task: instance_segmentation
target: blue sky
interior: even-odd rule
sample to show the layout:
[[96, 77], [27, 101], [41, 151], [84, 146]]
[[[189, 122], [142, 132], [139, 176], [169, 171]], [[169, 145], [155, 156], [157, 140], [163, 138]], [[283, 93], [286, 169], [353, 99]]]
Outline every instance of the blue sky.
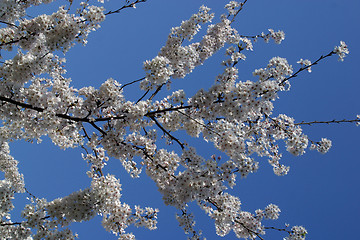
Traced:
[[[325, 60], [313, 68], [313, 73], [304, 72], [292, 81], [292, 91], [280, 93], [280, 98], [275, 104], [275, 114], [284, 113], [300, 121], [343, 119], [354, 119], [360, 112], [358, 99], [360, 86], [358, 73], [360, 54], [359, 38], [360, 2], [352, 0], [337, 1], [333, 0], [321, 1], [249, 0], [233, 25], [243, 35], [256, 35], [270, 28], [285, 31], [286, 40], [280, 45], [260, 41], [254, 45], [254, 52], [246, 52], [247, 60], [239, 65], [240, 80], [256, 80], [252, 76], [252, 70], [265, 66], [273, 56], [285, 57], [297, 70], [299, 58], [315, 60], [322, 54], [328, 54], [342, 39], [349, 46], [350, 54], [343, 62], [338, 62], [336, 56]], [[305, 226], [309, 232], [308, 239], [342, 239], [353, 238], [358, 227], [360, 210], [359, 169], [360, 129], [353, 124], [303, 126], [304, 131], [311, 139], [318, 140], [325, 136], [333, 141], [333, 148], [325, 156], [309, 150], [302, 157], [295, 157], [285, 153], [282, 161], [290, 166], [290, 173], [283, 177], [275, 176], [265, 159], [260, 159], [260, 170], [245, 179], [239, 179], [233, 193], [239, 196], [244, 210], [254, 211], [271, 203], [278, 204], [282, 212], [277, 222], [264, 222], [270, 226], [282, 227], [284, 223]], [[202, 1], [198, 0], [149, 0], [145, 3], [139, 4], [136, 9], [127, 9], [120, 13], [109, 16], [100, 29], [90, 35], [87, 46], [76, 46], [67, 53], [67, 76], [72, 78], [74, 86], [78, 88], [91, 85], [98, 87], [102, 82], [111, 77], [124, 84], [144, 76], [142, 65], [143, 61], [154, 58], [164, 44], [170, 29], [191, 16], [203, 3], [213, 9], [218, 19], [227, 1], [217, 0]], [[38, 145], [20, 142], [11, 145], [11, 153], [19, 162], [20, 171], [24, 174], [26, 186], [34, 195], [51, 200], [89, 186], [90, 180], [86, 175], [87, 167], [81, 156], [81, 149], [61, 150], [53, 146], [45, 136], [44, 143]], [[186, 239], [175, 218], [176, 208], [164, 206], [155, 185], [143, 173], [142, 178], [134, 180], [129, 178], [118, 160], [112, 158], [106, 171], [118, 176], [123, 186], [123, 201], [132, 205], [150, 206], [160, 208], [158, 230], [153, 231], [133, 228], [128, 229], [140, 239]], [[209, 87], [222, 69], [219, 63], [224, 59], [224, 52], [220, 52], [183, 80], [175, 80], [172, 89], [182, 88], [191, 96], [197, 89]], [[101, 218], [95, 218], [88, 223], [74, 224], [72, 229], [79, 234], [80, 239], [117, 239], [100, 226]], [[197, 225], [208, 239], [222, 239], [215, 234], [213, 221], [196, 208], [192, 207], [197, 219]], [[198, 152], [210, 156], [209, 145], [195, 139], [191, 141], [198, 146]], [[135, 100], [143, 93], [135, 87], [129, 87], [125, 97]], [[111, 1], [104, 4], [108, 10], [118, 9], [124, 1]], [[267, 232], [264, 239], [282, 239], [283, 234]], [[26, 201], [20, 195], [16, 203], [19, 209]], [[231, 233], [225, 239], [236, 239]], [[41, 9], [35, 9], [34, 16]]]

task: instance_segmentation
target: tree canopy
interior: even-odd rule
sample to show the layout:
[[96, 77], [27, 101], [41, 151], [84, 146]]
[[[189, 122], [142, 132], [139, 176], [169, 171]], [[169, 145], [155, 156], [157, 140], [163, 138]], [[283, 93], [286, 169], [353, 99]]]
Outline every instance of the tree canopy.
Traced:
[[[292, 12], [277, 11], [264, 1], [264, 6], [249, 0], [239, 1], [210, 1], [206, 7], [199, 1], [176, 2], [135, 0], [131, 1], [88, 1], [79, 3], [74, 1], [2, 0], [0, 4], [0, 33], [2, 61], [0, 67], [0, 144], [0, 169], [4, 173], [0, 185], [0, 235], [5, 239], [73, 239], [78, 237], [75, 223], [101, 218], [101, 226], [118, 239], [134, 239], [137, 234], [136, 226], [161, 232], [162, 210], [171, 211], [180, 226], [190, 239], [201, 239], [214, 232], [219, 236], [255, 239], [265, 239], [273, 234], [288, 239], [304, 239], [309, 233], [306, 223], [278, 217], [286, 213], [278, 203], [280, 198], [293, 193], [302, 183], [309, 187], [306, 176], [298, 179], [298, 185], [283, 185], [277, 189], [278, 181], [286, 182], [291, 172], [299, 167], [303, 172], [329, 178], [323, 171], [317, 167], [328, 163], [313, 164], [309, 161], [301, 168], [301, 160], [293, 168], [291, 155], [301, 159], [307, 157], [327, 159], [314, 151], [324, 154], [334, 145], [328, 133], [332, 129], [348, 124], [354, 133], [360, 120], [356, 113], [356, 105], [346, 104], [356, 92], [351, 78], [353, 70], [346, 72], [347, 65], [348, 41], [340, 36], [318, 40], [328, 29], [316, 29], [318, 35], [307, 36], [301, 32], [303, 26], [286, 25], [280, 21], [272, 27], [264, 24], [266, 14], [274, 15], [270, 22], [284, 15], [290, 19]], [[43, 157], [48, 153], [55, 158], [53, 145], [70, 153], [59, 162]], [[324, 94], [328, 89], [346, 92], [342, 99]], [[283, 45], [288, 29], [293, 29], [291, 39], [298, 45]], [[347, 161], [334, 163], [339, 172], [352, 165]], [[342, 83], [333, 85], [335, 73], [344, 75]], [[321, 196], [321, 190], [310, 187], [309, 195]], [[267, 186], [256, 186], [257, 174]], [[38, 174], [39, 180], [27, 179], [31, 172]], [[310, 28], [317, 23], [305, 20], [305, 27]], [[255, 204], [259, 195], [265, 198], [260, 205]], [[36, 157], [26, 151], [37, 148]], [[153, 198], [163, 199], [161, 205], [157, 202], [153, 205]], [[29, 162], [29, 169], [22, 168], [23, 161]], [[44, 183], [52, 190], [40, 191]], [[348, 143], [349, 152], [354, 154], [353, 145]], [[353, 7], [349, 5], [339, 7], [339, 11]], [[18, 159], [19, 150], [26, 159]], [[272, 1], [273, 6], [282, 1]], [[303, 110], [294, 109], [304, 105]], [[35, 143], [30, 146], [24, 142]]]

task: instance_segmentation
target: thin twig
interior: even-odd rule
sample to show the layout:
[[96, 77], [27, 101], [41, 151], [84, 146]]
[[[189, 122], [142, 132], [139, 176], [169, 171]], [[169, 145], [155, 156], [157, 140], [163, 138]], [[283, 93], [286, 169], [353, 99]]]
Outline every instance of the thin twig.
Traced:
[[131, 82], [127, 83], [122, 86], [121, 86], [120, 90], [121, 90], [125, 87], [134, 83], [141, 81], [145, 79], [145, 77], [144, 77], [142, 78], [141, 78], [137, 80], [135, 80]]
[[281, 81], [280, 86], [284, 86], [286, 81], [287, 81], [292, 78], [297, 77], [297, 74], [317, 64], [318, 64], [318, 62], [324, 59], [333, 55], [334, 54], [336, 54], [336, 52], [332, 51], [326, 55], [321, 55], [316, 61], [309, 65], [302, 67], [296, 72], [290, 76]]
[[184, 149], [185, 148], [183, 143], [181, 143], [179, 139], [178, 139], [172, 135], [158, 122], [154, 116], [151, 116], [150, 119], [152, 119], [155, 123], [166, 135], [170, 137], [170, 139], [174, 140], [175, 141], [179, 144], [182, 149]]
[[244, 5], [246, 4], [247, 0], [243, 1], [245, 2], [240, 3], [241, 5], [238, 11], [234, 14], [232, 20], [231, 18], [231, 23], [235, 21], [235, 18], [243, 8]]
[[0, 20], [0, 23], [6, 24], [10, 26], [12, 26], [16, 28], [19, 28], [17, 25], [7, 22]]
[[235, 222], [243, 226], [247, 231], [256, 235], [259, 239], [264, 240], [263, 236], [262, 238], [259, 233], [252, 230], [247, 227], [246, 227], [244, 223], [237, 221], [239, 220], [234, 220]]
[[135, 0], [137, 1], [126, 4], [120, 8], [116, 10], [107, 12], [107, 13], [104, 14], [107, 15], [114, 14], [116, 13], [120, 13], [120, 11], [126, 8], [135, 8], [136, 4], [139, 3], [145, 2], [148, 0]]
[[263, 227], [266, 229], [270, 229], [279, 231], [283, 231], [286, 232], [290, 234], [292, 232], [286, 229], [282, 229], [273, 227]]
[[347, 120], [348, 119], [338, 120], [334, 120], [336, 119], [329, 121], [313, 121], [307, 122], [303, 121], [298, 123], [293, 124], [295, 125], [307, 125], [311, 126], [313, 124], [330, 124], [337, 123], [335, 124], [346, 123], [360, 123], [360, 119], [358, 117], [357, 119]]
[[160, 113], [162, 113], [172, 111], [178, 110], [192, 108], [193, 106], [191, 105], [187, 105], [189, 106], [183, 106], [175, 107], [167, 108], [159, 110], [157, 110], [150, 112], [144, 115], [148, 117], [155, 116]]
[[216, 134], [217, 135], [221, 137], [221, 136], [222, 135], [217, 132], [213, 130], [206, 125], [202, 123], [201, 123], [189, 115], [185, 113], [184, 113], [177, 109], [176, 111], [182, 114], [192, 120], [198, 124], [202, 126], [211, 132]]
[[135, 102], [137, 103], [141, 101], [148, 93], [150, 90], [148, 90]]
[[164, 84], [163, 84], [159, 86], [158, 87], [155, 91], [150, 97], [149, 100], [152, 100], [157, 94], [161, 89], [162, 88]]
[[91, 125], [100, 132], [103, 136], [107, 135], [106, 132], [99, 127], [93, 122], [89, 122], [90, 124]]

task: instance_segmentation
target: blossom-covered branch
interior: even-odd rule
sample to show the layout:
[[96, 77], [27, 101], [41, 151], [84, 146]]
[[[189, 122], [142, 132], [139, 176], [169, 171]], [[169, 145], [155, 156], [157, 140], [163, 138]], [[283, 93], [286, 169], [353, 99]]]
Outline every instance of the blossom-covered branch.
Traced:
[[[246, 59], [245, 51], [253, 51], [256, 39], [263, 38], [267, 43], [271, 38], [278, 45], [286, 38], [284, 32], [270, 29], [268, 34], [249, 36], [240, 34], [233, 23], [248, 1], [231, 1], [225, 5], [226, 12], [217, 19], [209, 7], [204, 6], [177, 27], [172, 28], [164, 45], [156, 56], [143, 62], [145, 77], [122, 84], [110, 77], [97, 88], [88, 85], [79, 89], [73, 86], [70, 78], [65, 77], [66, 69], [64, 56], [76, 44], [86, 44], [89, 34], [99, 28], [107, 16], [135, 6], [145, 0], [126, 1], [120, 9], [106, 12], [102, 1], [70, 2], [71, 8], [76, 7], [75, 13], [64, 5], [51, 14], [44, 14], [31, 18], [26, 13], [29, 7], [52, 1], [29, 0], [25, 1], [5, 1], [0, 8], [0, 22], [5, 25], [0, 31], [0, 49], [10, 53], [0, 67], [0, 170], [4, 172], [4, 180], [0, 180], [0, 236], [11, 239], [51, 238], [60, 239], [75, 239], [69, 227], [74, 222], [87, 221], [97, 215], [101, 215], [104, 229], [123, 239], [135, 239], [134, 235], [126, 230], [131, 225], [144, 227], [151, 230], [156, 229], [158, 208], [131, 206], [121, 200], [122, 190], [119, 177], [108, 173], [106, 163], [114, 158], [119, 160], [132, 178], [144, 177], [142, 170], [156, 184], [165, 204], [172, 206], [183, 213], [176, 217], [185, 233], [192, 235], [192, 239], [201, 239], [201, 231], [196, 230], [194, 216], [189, 210], [189, 203], [194, 202], [213, 220], [217, 235], [224, 237], [232, 231], [239, 238], [262, 239], [267, 230], [277, 230], [288, 234], [287, 239], [304, 239], [307, 233], [304, 227], [294, 226], [289, 230], [263, 226], [263, 220], [277, 220], [281, 211], [277, 205], [271, 203], [251, 214], [243, 208], [239, 198], [228, 190], [236, 185], [236, 180], [255, 173], [264, 159], [272, 166], [275, 174], [281, 176], [286, 175], [290, 168], [282, 163], [282, 155], [278, 142], [283, 141], [287, 151], [296, 156], [304, 154], [310, 141], [310, 148], [325, 154], [331, 146], [331, 141], [325, 138], [317, 142], [309, 139], [300, 126], [322, 123], [359, 123], [360, 119], [344, 120], [298, 122], [283, 113], [273, 117], [274, 102], [282, 91], [289, 90], [289, 80], [328, 57], [337, 54], [341, 62], [349, 52], [344, 42], [312, 63], [308, 60], [300, 60], [301, 67], [295, 72], [285, 58], [273, 57], [264, 68], [254, 70], [254, 80], [240, 81], [238, 65]], [[8, 142], [24, 139], [30, 141], [36, 140], [40, 143], [43, 136], [48, 136], [54, 144], [64, 149], [79, 147], [83, 149], [82, 159], [88, 163], [87, 175], [91, 183], [89, 187], [51, 201], [36, 197], [26, 190], [23, 176], [17, 168], [17, 161], [11, 156]], [[219, 63], [224, 67], [208, 89], [200, 89], [190, 96], [182, 89], [170, 90], [171, 84], [190, 75], [193, 71], [226, 46], [224, 60]], [[10, 221], [15, 193], [25, 193], [32, 197], [22, 212], [23, 221]], [[198, 138], [214, 146], [215, 156], [201, 156], [194, 147], [187, 143], [187, 137]], [[139, 83], [142, 96], [135, 101], [126, 99], [124, 92], [125, 87]], [[201, 38], [195, 38], [202, 27], [208, 28]], [[166, 146], [175, 142], [181, 147], [175, 150]], [[166, 137], [165, 145], [159, 135]], [[164, 97], [166, 87], [169, 95]]]

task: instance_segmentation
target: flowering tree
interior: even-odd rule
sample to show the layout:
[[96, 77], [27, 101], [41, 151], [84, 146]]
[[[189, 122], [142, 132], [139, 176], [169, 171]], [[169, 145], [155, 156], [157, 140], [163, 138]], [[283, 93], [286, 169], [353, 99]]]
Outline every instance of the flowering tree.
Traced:
[[[334, 55], [342, 62], [349, 52], [344, 41], [315, 60], [299, 59], [297, 67], [291, 66], [285, 58], [273, 57], [266, 66], [254, 70], [252, 80], [240, 81], [238, 67], [246, 58], [245, 52], [253, 50], [253, 44], [261, 40], [280, 44], [285, 38], [284, 32], [271, 29], [257, 35], [243, 35], [234, 26], [235, 21], [246, 5], [247, 1], [231, 1], [225, 5], [225, 12], [219, 17], [215, 17], [211, 10], [204, 6], [177, 27], [172, 28], [165, 44], [155, 57], [144, 62], [144, 78], [121, 83], [111, 78], [107, 80], [97, 89], [91, 86], [78, 89], [71, 85], [71, 79], [66, 77], [65, 60], [66, 53], [76, 44], [86, 44], [89, 34], [99, 28], [109, 15], [114, 15], [143, 4], [145, 0], [127, 0], [118, 9], [105, 10], [103, 1], [67, 2], [52, 13], [29, 17], [26, 12], [35, 5], [51, 4], [52, 0], [0, 0], [0, 7], [0, 46], [5, 58], [0, 67], [0, 115], [2, 121], [0, 131], [0, 167], [6, 179], [0, 181], [0, 235], [6, 239], [73, 239], [77, 236], [68, 227], [74, 222], [87, 221], [99, 214], [103, 217], [102, 224], [105, 229], [122, 239], [135, 239], [134, 235], [126, 231], [129, 225], [151, 229], [156, 229], [158, 209], [144, 206], [131, 206], [121, 200], [122, 191], [119, 176], [107, 174], [106, 163], [117, 158], [132, 178], [148, 177], [154, 181], [163, 197], [164, 203], [178, 210], [176, 218], [181, 226], [191, 239], [201, 239], [203, 234], [196, 228], [194, 217], [187, 206], [193, 201], [214, 221], [217, 235], [226, 236], [232, 230], [238, 238], [262, 239], [267, 230], [287, 234], [286, 239], [305, 239], [307, 232], [303, 226], [288, 226], [276, 228], [265, 223], [279, 218], [280, 208], [272, 203], [254, 212], [247, 211], [241, 207], [240, 199], [228, 191], [235, 186], [236, 178], [243, 178], [256, 172], [259, 167], [258, 159], [268, 161], [276, 175], [283, 176], [289, 172], [289, 167], [281, 162], [282, 154], [278, 143], [285, 143], [285, 150], [296, 156], [303, 155], [308, 147], [324, 154], [331, 148], [331, 141], [325, 138], [313, 141], [302, 130], [301, 126], [319, 123], [336, 123], [349, 122], [358, 123], [360, 119], [304, 122], [295, 120], [284, 114], [274, 115], [274, 103], [280, 92], [289, 91], [292, 79], [305, 72], [311, 72], [313, 66]], [[63, 149], [80, 147], [81, 157], [89, 164], [87, 174], [92, 184], [86, 189], [77, 191], [65, 197], [49, 200], [37, 196], [25, 187], [24, 179], [17, 167], [18, 162], [10, 155], [9, 142], [23, 140], [40, 142], [44, 135], [48, 136], [54, 144]], [[186, 77], [197, 67], [224, 47], [226, 55], [222, 62], [223, 70], [209, 89], [200, 89], [190, 97], [183, 89], [171, 90], [172, 83]], [[211, 157], [198, 155], [196, 148], [181, 138], [184, 131], [190, 137], [202, 139], [215, 147]], [[23, 221], [13, 221], [10, 212], [14, 207], [12, 202], [16, 193], [26, 194], [31, 198], [22, 212]], [[141, 95], [134, 100], [124, 98], [127, 86], [139, 84]], [[208, 30], [200, 37], [196, 35], [202, 27]]]

